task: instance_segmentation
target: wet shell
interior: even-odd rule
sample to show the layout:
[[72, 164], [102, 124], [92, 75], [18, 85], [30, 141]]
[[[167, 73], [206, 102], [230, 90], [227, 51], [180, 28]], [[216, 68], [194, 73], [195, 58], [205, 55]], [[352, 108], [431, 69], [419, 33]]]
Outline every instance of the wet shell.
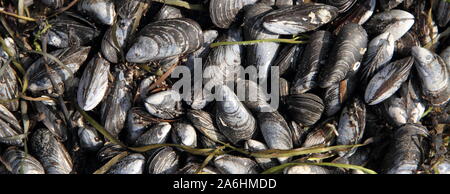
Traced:
[[256, 121], [248, 109], [240, 102], [238, 98], [232, 90], [225, 85], [220, 85], [215, 88], [217, 93], [216, 104], [217, 111], [216, 112], [216, 123], [220, 131], [234, 144], [236, 144], [241, 141], [251, 139], [256, 130]]
[[180, 145], [192, 147], [197, 147], [197, 135], [195, 130], [193, 126], [189, 124], [185, 123], [175, 123], [173, 124], [172, 135], [172, 142], [173, 142]]
[[[0, 142], [8, 145], [23, 146], [23, 140], [21, 139], [16, 139], [13, 138], [15, 137], [21, 134], [23, 134], [23, 129], [14, 115], [4, 106], [0, 104]], [[7, 139], [12, 137], [13, 139]]]
[[383, 9], [386, 10], [390, 10], [397, 7], [397, 6], [401, 4], [404, 0], [380, 0], [380, 4]]
[[101, 110], [101, 118], [104, 128], [115, 137], [118, 137], [118, 135], [122, 130], [124, 126], [128, 111], [131, 107], [131, 85], [133, 82], [133, 74], [131, 70], [126, 70], [118, 69], [115, 74], [115, 79], [111, 90], [105, 101], [102, 103]]
[[129, 0], [122, 3], [118, 9], [118, 18], [114, 23], [107, 31], [103, 37], [101, 45], [101, 50], [104, 57], [109, 61], [113, 63], [117, 63], [124, 60], [124, 50], [129, 37], [135, 33], [135, 29], [133, 32], [133, 26], [137, 26], [140, 22], [140, 19], [147, 10], [150, 5], [146, 2], [141, 0]]
[[142, 146], [154, 144], [160, 144], [166, 142], [169, 136], [169, 133], [172, 127], [169, 123], [165, 122], [161, 122], [154, 126], [149, 129], [139, 137], [136, 141], [135, 145], [138, 146]]
[[351, 76], [351, 77], [331, 86], [331, 87], [325, 89], [324, 99], [325, 109], [325, 115], [330, 116], [331, 116], [339, 112], [344, 105], [347, 101], [349, 99], [353, 96], [359, 84], [359, 77], [355, 74]]
[[305, 32], [314, 30], [331, 21], [338, 15], [338, 9], [332, 6], [316, 3], [308, 3], [279, 9], [271, 12], [263, 18], [263, 25], [267, 30], [278, 34], [293, 35]]
[[395, 42], [395, 46], [394, 53], [399, 56], [401, 57], [405, 57], [410, 56], [411, 52], [411, 48], [415, 46], [420, 46], [420, 42], [417, 36], [413, 31], [409, 31], [400, 39], [396, 41]]
[[429, 141], [427, 137], [429, 136], [427, 129], [424, 126], [416, 124], [406, 124], [400, 128], [395, 131], [394, 135], [394, 139], [390, 146], [383, 162], [383, 169], [384, 173], [389, 174], [412, 174], [416, 173], [416, 172], [423, 161], [424, 154], [427, 153]]
[[335, 139], [338, 127], [336, 121], [328, 119], [328, 120], [320, 124], [309, 132], [306, 137], [304, 142], [303, 143], [302, 147], [307, 148], [307, 147], [322, 146], [327, 146], [333, 143]]
[[436, 19], [440, 27], [444, 27], [449, 23], [450, 19], [450, 3], [445, 1], [439, 1], [436, 14]]
[[[240, 45], [225, 45], [227, 46], [222, 46], [212, 49], [209, 54], [206, 63], [205, 62], [204, 75], [203, 73], [204, 78], [203, 82], [205, 91], [211, 91], [212, 88], [217, 85], [222, 85], [228, 82], [234, 82], [239, 73], [241, 69], [241, 55], [243, 52], [243, 47]], [[241, 41], [242, 39], [241, 30], [236, 28], [230, 28], [226, 34], [218, 38], [216, 42], [229, 41]], [[210, 99], [210, 93], [204, 92], [204, 98]]]
[[[184, 167], [179, 170], [178, 170], [176, 174], [196, 174], [196, 171], [200, 168], [201, 164], [197, 163], [189, 163], [184, 166]], [[209, 166], [205, 166], [200, 172], [200, 173], [205, 174], [221, 174], [217, 170]]]
[[214, 159], [214, 164], [215, 166], [221, 173], [226, 174], [257, 174], [260, 170], [257, 163], [254, 161], [248, 158], [241, 157], [229, 155], [220, 155]]
[[438, 55], [432, 52], [427, 49], [420, 47], [412, 47], [412, 54], [415, 60], [415, 66], [419, 75], [422, 85], [422, 91], [424, 96], [426, 100], [430, 101], [434, 105], [441, 105], [447, 102], [450, 98], [450, 72], [449, 65]]
[[64, 116], [60, 110], [55, 106], [47, 105], [42, 102], [35, 102], [35, 106], [38, 114], [43, 117], [42, 123], [46, 126], [46, 127], [58, 140], [65, 141], [67, 140], [67, 127], [65, 121]]
[[101, 24], [112, 25], [115, 20], [116, 16], [116, 12], [115, 9], [114, 0], [81, 0], [78, 4], [78, 9], [79, 11], [88, 15], [95, 19], [97, 21], [101, 23]]
[[304, 48], [298, 45], [298, 44], [294, 44], [292, 45], [288, 45], [284, 47], [283, 48], [279, 53], [280, 53], [276, 59], [273, 63], [273, 66], [278, 66], [279, 68], [279, 74], [289, 76], [292, 72], [296, 70], [296, 66], [298, 62], [299, 57], [303, 52]]
[[[238, 79], [236, 82], [236, 90], [238, 94], [244, 94], [243, 102], [246, 107], [251, 111], [255, 113], [260, 112], [271, 112], [275, 111], [274, 107], [273, 107], [266, 101], [268, 100], [267, 93], [256, 82], [249, 80]], [[242, 99], [242, 96], [239, 96], [240, 99]], [[281, 86], [281, 81], [280, 84]]]
[[99, 135], [98, 134], [96, 129], [92, 127], [86, 126], [84, 127], [80, 127], [78, 130], [78, 135], [80, 143], [80, 147], [86, 150], [91, 151], [96, 151], [100, 149], [103, 145], [103, 141]]
[[[276, 58], [278, 51], [279, 43], [271, 42], [261, 43], [247, 46], [247, 66], [255, 66], [257, 69], [260, 82], [264, 82], [269, 75], [269, 69], [272, 64]], [[258, 3], [253, 5], [248, 9], [246, 11], [246, 20], [243, 27], [244, 31], [245, 40], [275, 39], [279, 38], [279, 35], [266, 30], [263, 26], [263, 17], [273, 9], [264, 3]]]
[[138, 107], [134, 107], [129, 110], [127, 118], [126, 129], [126, 141], [131, 144], [133, 144], [137, 139], [140, 136], [145, 132], [145, 130], [153, 124], [157, 123], [157, 122], [153, 116], [148, 113], [147, 112], [144, 108]]
[[368, 46], [368, 50], [366, 54], [362, 64], [361, 79], [363, 84], [367, 84], [373, 76], [375, 74], [387, 64], [392, 58], [394, 54], [394, 46], [395, 42], [392, 35], [387, 32], [378, 36], [371, 40]]
[[201, 133], [208, 138], [211, 138], [213, 141], [218, 142], [216, 141], [226, 142], [229, 140], [215, 127], [213, 117], [211, 114], [205, 111], [201, 110], [189, 110], [187, 113], [187, 117], [195, 128], [201, 132], [199, 133]]
[[[343, 110], [340, 117], [339, 121], [338, 130], [337, 129], [338, 135], [336, 139], [336, 145], [352, 145], [361, 143], [362, 138], [365, 130], [366, 118], [366, 110], [364, 102], [358, 98], [355, 98], [355, 100], [347, 105]], [[338, 152], [338, 155], [348, 157], [354, 154], [357, 148], [352, 148], [351, 150]]]
[[[283, 116], [276, 112], [266, 112], [258, 114], [258, 125], [260, 129], [265, 141], [270, 149], [291, 150], [293, 147], [292, 137], [290, 133], [289, 127]], [[281, 163], [287, 162], [289, 158], [286, 157], [278, 158]]]
[[[268, 147], [263, 143], [256, 140], [255, 140], [249, 139], [251, 140], [247, 140], [244, 145], [244, 148], [250, 151], [251, 152], [263, 151], [268, 149]], [[272, 158], [255, 158], [256, 162], [264, 169], [269, 169], [269, 168], [277, 166], [278, 164], [277, 160], [276, 160]]]
[[410, 78], [409, 81], [405, 82], [397, 93], [391, 97], [383, 103], [388, 118], [398, 127], [404, 124], [409, 123], [418, 123], [425, 111], [426, 107], [422, 100], [419, 88], [417, 86], [416, 82], [413, 82], [414, 79]]
[[149, 160], [148, 165], [148, 173], [151, 174], [176, 174], [174, 173], [178, 170], [179, 162], [179, 157], [177, 153], [170, 147], [164, 147], [155, 152], [154, 156]]
[[181, 97], [179, 93], [177, 91], [173, 90], [169, 90], [160, 92], [157, 93], [152, 95], [145, 99], [145, 106], [147, 110], [151, 115], [164, 119], [173, 119], [179, 117], [183, 112], [183, 110], [181, 106]]
[[332, 172], [326, 168], [320, 166], [312, 165], [296, 165], [298, 166], [289, 167], [285, 168], [283, 172], [285, 174], [332, 174]]
[[100, 34], [100, 33], [91, 23], [85, 24], [81, 21], [77, 21], [74, 16], [70, 17], [70, 16], [61, 16], [49, 21], [49, 25], [51, 25], [51, 27], [45, 35], [49, 45], [54, 46], [58, 48], [64, 48], [76, 45], [84, 45], [90, 42]]
[[126, 59], [128, 62], [141, 63], [149, 62], [190, 53], [195, 51], [203, 45], [203, 38], [202, 29], [196, 21], [185, 18], [180, 18], [176, 19], [170, 19], [154, 22], [149, 24], [142, 29], [131, 47], [126, 54]]
[[385, 32], [389, 32], [393, 37], [395, 41], [398, 40], [409, 31], [413, 25], [415, 20], [414, 16], [412, 14], [402, 10], [392, 9], [392, 10], [379, 13], [375, 14], [365, 25], [366, 29], [370, 36], [376, 36], [380, 34]]
[[105, 96], [108, 88], [108, 77], [109, 73], [110, 63], [104, 59], [99, 55], [93, 58], [88, 64], [84, 71], [79, 83], [77, 94], [77, 100], [78, 104], [83, 110], [88, 111], [94, 109], [97, 105], [101, 103]]
[[325, 66], [321, 72], [319, 86], [322, 88], [327, 88], [343, 80], [353, 73], [357, 71], [360, 65], [360, 63], [367, 49], [368, 36], [365, 30], [359, 25], [354, 23], [350, 23], [345, 25], [338, 35], [336, 41], [332, 50], [332, 56], [330, 56], [330, 63], [326, 66]]
[[154, 18], [155, 21], [160, 20], [168, 19], [183, 18], [183, 16], [180, 9], [176, 8], [176, 7], [165, 4], [164, 4], [160, 10], [159, 11]]
[[14, 174], [45, 174], [44, 168], [42, 167], [41, 163], [32, 156], [15, 147], [9, 147], [3, 154], [2, 158], [12, 170], [11, 172]]
[[317, 31], [312, 34], [306, 47], [302, 55], [299, 63], [297, 68], [297, 72], [293, 86], [291, 89], [293, 93], [304, 93], [314, 88], [318, 85], [318, 77], [320, 69], [325, 65], [328, 57], [328, 54], [332, 44], [332, 36], [330, 32], [324, 31]]
[[45, 170], [47, 174], [67, 174], [71, 173], [73, 164], [70, 156], [63, 144], [57, 140], [49, 130], [42, 128], [36, 130], [31, 137], [30, 144], [31, 149], [34, 155], [41, 163]]
[[242, 8], [243, 8], [247, 5], [252, 4], [258, 1], [259, 0], [230, 0], [226, 1], [220, 0], [210, 0], [209, 5], [209, 10], [210, 16], [212, 21], [217, 27], [225, 29], [229, 28], [231, 24], [235, 21], [236, 17]]
[[307, 93], [303, 94], [296, 94], [288, 96], [286, 102], [288, 111], [293, 120], [306, 126], [310, 126], [316, 123], [320, 119], [322, 114], [324, 110], [324, 106], [323, 102], [321, 98], [313, 94]]
[[402, 83], [406, 81], [410, 73], [410, 70], [414, 62], [413, 57], [409, 57], [392, 62], [387, 65], [376, 74], [372, 78], [367, 86], [364, 97], [366, 102], [370, 105], [375, 105], [385, 100], [391, 96], [401, 87]]
[[109, 169], [106, 173], [107, 174], [143, 174], [145, 166], [145, 157], [141, 154], [136, 153], [128, 155], [120, 160]]
[[55, 9], [61, 8], [64, 4], [66, 0], [40, 0], [41, 3], [42, 1], [42, 3]]
[[375, 10], [377, 0], [365, 0], [363, 1], [359, 1], [353, 6], [351, 10], [346, 13], [345, 16], [339, 18], [334, 22], [338, 25], [333, 32], [334, 35], [337, 35], [342, 29], [342, 27], [349, 23], [356, 23], [360, 25], [362, 25], [369, 20], [369, 19], [373, 14]]
[[338, 8], [340, 13], [343, 13], [348, 11], [357, 1], [358, 0], [327, 0], [326, 3], [326, 4], [331, 5]]
[[[80, 67], [86, 59], [91, 47], [73, 47], [69, 48], [61, 49], [51, 52], [50, 55], [58, 58], [68, 69], [62, 67], [49, 59], [49, 66], [52, 70], [51, 72], [56, 81], [59, 86], [63, 85], [63, 81], [65, 81], [71, 77], [69, 70], [69, 68], [72, 73], [76, 73]], [[53, 88], [52, 87], [52, 84], [47, 72], [46, 68], [44, 64], [44, 56], [33, 63], [27, 70], [26, 74], [29, 75], [29, 85], [28, 89], [33, 92], [36, 92]]]
[[5, 64], [7, 60], [1, 59], [0, 60], [0, 72], [1, 72], [3, 68], [3, 72], [0, 75], [0, 104], [4, 105], [5, 107], [11, 111], [15, 111], [18, 109], [19, 105], [19, 101], [14, 99], [18, 98], [19, 93], [17, 80], [13, 70], [9, 64]]
[[127, 149], [117, 144], [112, 143], [110, 142], [106, 142], [103, 147], [101, 147], [96, 156], [98, 161], [102, 162], [100, 163], [105, 163], [111, 160], [111, 159], [126, 150]]

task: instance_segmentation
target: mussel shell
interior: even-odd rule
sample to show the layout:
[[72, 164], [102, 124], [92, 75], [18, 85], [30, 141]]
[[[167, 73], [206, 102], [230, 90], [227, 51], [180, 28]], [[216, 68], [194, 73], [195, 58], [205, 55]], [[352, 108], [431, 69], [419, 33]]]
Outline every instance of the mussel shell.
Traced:
[[115, 20], [116, 16], [116, 12], [115, 7], [114, 0], [81, 0], [78, 4], [78, 10], [81, 12], [86, 14], [90, 16], [102, 24], [108, 25], [112, 25]]
[[[84, 62], [87, 58], [91, 47], [72, 47], [70, 48], [60, 49], [52, 52], [49, 54], [59, 59], [68, 69], [64, 68], [60, 65], [55, 62], [49, 60], [49, 66], [52, 70], [52, 74], [55, 79], [58, 85], [62, 85], [64, 81], [72, 77], [72, 73], [76, 73], [80, 67]], [[44, 90], [51, 89], [53, 86], [44, 64], [45, 62], [44, 57], [42, 57], [34, 62], [27, 70], [26, 75], [28, 75], [29, 85], [28, 90], [35, 92]]]
[[417, 124], [406, 124], [401, 127], [394, 132], [394, 139], [390, 146], [386, 155], [383, 161], [382, 168], [384, 173], [389, 174], [414, 174], [418, 169], [423, 161], [423, 158], [429, 148], [428, 149], [429, 140], [428, 138], [429, 134], [427, 130], [424, 126]]
[[338, 8], [340, 13], [343, 13], [348, 11], [357, 1], [358, 0], [326, 0], [326, 4], [331, 5]]
[[37, 160], [32, 156], [31, 155], [24, 152], [16, 147], [9, 147], [3, 154], [2, 158], [11, 168], [13, 174], [45, 174], [45, 171], [40, 162]]
[[146, 110], [140, 107], [134, 107], [129, 110], [126, 123], [126, 141], [131, 144], [133, 144], [145, 131], [145, 130], [153, 124], [157, 123], [157, 122], [154, 117], [149, 114]]
[[60, 110], [55, 106], [53, 106], [47, 105], [42, 102], [35, 102], [34, 104], [36, 108], [38, 114], [43, 116], [44, 117], [42, 121], [43, 123], [52, 134], [57, 138], [62, 141], [66, 141], [67, 139], [67, 127], [66, 125], [64, 116]]
[[302, 4], [283, 8], [273, 11], [265, 16], [264, 15], [263, 21], [263, 25], [267, 30], [277, 34], [292, 35], [314, 30], [331, 21], [338, 15], [338, 8], [328, 5], [316, 3], [308, 3], [306, 4]]
[[[352, 102], [348, 103], [346, 107], [342, 111], [339, 121], [338, 130], [337, 128], [338, 135], [336, 138], [336, 145], [350, 145], [359, 144], [363, 136], [365, 130], [366, 120], [366, 110], [364, 102], [358, 98], [355, 98]], [[351, 150], [338, 152], [338, 155], [348, 157], [354, 154], [357, 148], [352, 148]]]
[[337, 35], [342, 29], [342, 27], [349, 23], [356, 23], [360, 25], [362, 25], [369, 20], [369, 18], [373, 15], [376, 6], [377, 0], [365, 0], [363, 1], [358, 1], [351, 9], [351, 10], [346, 13], [345, 16], [338, 18], [336, 22], [333, 22], [337, 24], [337, 26], [333, 32], [333, 34]]
[[[242, 96], [239, 96], [243, 103], [248, 109], [254, 113], [263, 112], [271, 112], [275, 111], [273, 107], [267, 102], [268, 98], [265, 91], [264, 90], [260, 85], [255, 82], [251, 80], [247, 80], [239, 79], [236, 82], [236, 89], [238, 94], [244, 94], [244, 98], [242, 100]], [[280, 86], [282, 82], [280, 77], [280, 79]], [[281, 86], [280, 89], [282, 88]]]
[[357, 71], [360, 67], [360, 63], [367, 49], [368, 36], [364, 28], [358, 24], [350, 23], [345, 25], [338, 35], [336, 41], [332, 50], [332, 54], [330, 57], [330, 63], [321, 70], [319, 86], [322, 88], [327, 88], [343, 80], [353, 73]]
[[308, 133], [302, 145], [302, 147], [306, 148], [308, 147], [321, 146], [325, 145], [325, 146], [329, 145], [333, 143], [335, 139], [336, 133], [338, 127], [337, 122], [331, 119], [328, 119], [318, 125]]
[[447, 103], [450, 98], [450, 72], [449, 65], [437, 54], [432, 52], [425, 48], [419, 47], [413, 47], [411, 51], [413, 56], [415, 60], [415, 66], [421, 81], [422, 91], [425, 99], [429, 101], [434, 105], [441, 105]]
[[[270, 149], [291, 150], [293, 147], [292, 137], [290, 133], [289, 127], [283, 116], [276, 112], [264, 112], [258, 114], [258, 126], [261, 131], [265, 141]], [[277, 159], [282, 163], [287, 162], [289, 158], [287, 157], [281, 157]]]
[[177, 91], [173, 90], [166, 90], [168, 91], [164, 91], [156, 93], [152, 95], [145, 99], [145, 107], [150, 114], [156, 117], [164, 119], [173, 119], [179, 117], [182, 113], [183, 115], [183, 109], [181, 105], [181, 97], [179, 93]]
[[406, 81], [410, 73], [410, 70], [414, 62], [413, 57], [408, 57], [390, 63], [387, 65], [376, 74], [374, 76], [370, 81], [367, 86], [364, 97], [366, 102], [370, 105], [375, 105], [385, 100], [391, 96], [401, 87], [402, 83]]
[[129, 38], [135, 33], [135, 28], [132, 26], [136, 26], [141, 22], [139, 21], [142, 16], [147, 10], [149, 6], [147, 0], [129, 0], [121, 3], [118, 9], [118, 18], [114, 23], [105, 33], [102, 40], [101, 46], [101, 50], [104, 57], [109, 61], [113, 63], [117, 63], [120, 61], [124, 60], [124, 50], [127, 42]]
[[154, 153], [154, 156], [150, 157], [152, 158], [148, 160], [148, 173], [151, 174], [176, 174], [174, 173], [178, 170], [179, 162], [179, 157], [176, 151], [175, 151], [170, 147], [163, 147]]
[[212, 21], [214, 25], [220, 28], [226, 29], [230, 27], [231, 24], [235, 21], [236, 17], [242, 8], [243, 8], [247, 5], [252, 4], [258, 1], [259, 0], [231, 0], [227, 1], [219, 0], [210, 0], [209, 5], [209, 13]]
[[393, 35], [395, 41], [398, 40], [409, 31], [413, 25], [415, 20], [414, 16], [412, 14], [405, 11], [396, 9], [391, 9], [393, 10], [378, 13], [372, 16], [372, 17], [365, 25], [367, 31], [369, 35], [373, 37], [385, 32], [388, 32]]
[[203, 45], [203, 36], [201, 27], [196, 21], [186, 18], [179, 18], [175, 19], [170, 19], [153, 22], [147, 25], [140, 31], [138, 37], [135, 39], [134, 43], [128, 51], [126, 55], [127, 62], [142, 63], [164, 59], [169, 57], [173, 57], [193, 52]]
[[411, 77], [407, 82], [403, 83], [403, 84], [398, 92], [383, 103], [385, 111], [387, 114], [386, 116], [397, 126], [399, 127], [407, 123], [418, 123], [425, 111], [425, 105], [422, 100], [419, 88], [417, 86], [417, 82], [413, 82]]
[[256, 130], [256, 121], [249, 110], [240, 102], [238, 98], [235, 94], [230, 88], [225, 85], [219, 85], [215, 87], [217, 96], [216, 101], [216, 123], [219, 129], [231, 142], [235, 144], [243, 140], [251, 139]]
[[18, 83], [16, 77], [13, 70], [9, 64], [4, 64], [7, 62], [3, 60], [5, 59], [0, 59], [0, 69], [3, 69], [3, 73], [1, 73], [0, 78], [0, 104], [4, 105], [5, 107], [11, 111], [15, 111], [17, 110], [19, 106], [19, 101], [15, 98], [18, 98], [19, 93], [18, 88]]
[[313, 94], [309, 93], [303, 94], [294, 94], [287, 97], [286, 102], [288, 111], [291, 115], [292, 119], [297, 122], [307, 126], [310, 126], [316, 123], [320, 119], [322, 114], [324, 110], [324, 104], [321, 98]]
[[101, 117], [102, 123], [104, 127], [109, 133], [115, 137], [118, 137], [118, 135], [122, 130], [124, 126], [127, 115], [127, 113], [132, 106], [131, 101], [132, 99], [131, 92], [133, 81], [133, 74], [132, 70], [127, 70], [117, 69], [115, 75], [115, 79], [111, 90], [105, 101], [103, 101], [101, 108]]
[[420, 46], [420, 42], [416, 34], [412, 31], [408, 31], [402, 38], [396, 41], [395, 42], [395, 54], [401, 57], [405, 57], [409, 56], [411, 52], [411, 48], [415, 46]]
[[226, 174], [257, 174], [260, 170], [258, 164], [254, 161], [248, 158], [234, 156], [226, 154], [227, 155], [223, 155], [217, 156], [214, 160], [214, 164], [215, 166], [221, 173]]
[[176, 7], [165, 4], [164, 4], [159, 11], [154, 17], [154, 19], [155, 21], [160, 20], [168, 19], [183, 18], [183, 14], [182, 16], [181, 10]]
[[109, 73], [110, 63], [104, 59], [99, 55], [92, 59], [87, 65], [80, 80], [78, 89], [77, 94], [77, 100], [78, 104], [83, 110], [88, 111], [94, 109], [97, 105], [101, 103], [105, 96], [108, 88], [108, 77]]
[[[19, 122], [15, 116], [4, 106], [0, 104], [0, 142], [4, 144], [18, 146], [23, 146], [23, 139], [14, 139], [15, 138], [14, 137], [18, 136], [23, 133], [23, 129], [19, 123]], [[13, 139], [8, 139], [8, 138], [14, 138]]]
[[318, 77], [320, 69], [325, 65], [327, 60], [329, 51], [332, 44], [332, 36], [330, 32], [326, 31], [316, 31], [310, 36], [309, 42], [304, 51], [301, 57], [302, 58], [298, 64], [296, 78], [295, 76], [293, 87], [291, 88], [292, 92], [297, 93], [304, 93], [314, 88], [318, 85]]
[[440, 27], [444, 27], [449, 23], [450, 19], [450, 3], [445, 1], [439, 1], [436, 14], [436, 19]]
[[333, 174], [331, 173], [333, 172], [328, 169], [320, 166], [314, 165], [295, 165], [297, 166], [288, 167], [283, 170], [283, 173], [286, 174]]
[[160, 122], [149, 129], [138, 138], [135, 143], [136, 146], [144, 146], [154, 144], [160, 144], [166, 142], [169, 136], [169, 132], [170, 132], [172, 127], [169, 123], [165, 122]]
[[[279, 43], [271, 42], [266, 42], [247, 46], [247, 66], [254, 66], [257, 68], [260, 81], [263, 82], [266, 80], [269, 75], [269, 69], [273, 63], [276, 58], [278, 51], [279, 47]], [[256, 3], [246, 10], [246, 20], [243, 28], [245, 40], [275, 39], [279, 38], [279, 35], [266, 30], [263, 26], [263, 20], [264, 16], [268, 14], [272, 9], [271, 7], [265, 4], [261, 3]]]
[[40, 0], [40, 2], [46, 5], [51, 7], [52, 8], [56, 9], [61, 8], [64, 4], [66, 0]]
[[395, 42], [392, 35], [388, 31], [378, 36], [371, 40], [368, 46], [368, 50], [366, 54], [362, 63], [361, 78], [363, 84], [368, 83], [375, 73], [376, 73], [388, 63], [392, 58], [394, 54], [394, 47]]
[[40, 128], [35, 131], [31, 137], [30, 144], [31, 149], [34, 155], [41, 163], [45, 170], [46, 174], [67, 174], [71, 173], [73, 165], [72, 160], [69, 154], [63, 144], [56, 139], [53, 134], [49, 130], [44, 128]]
[[[263, 143], [256, 140], [254, 140], [250, 139], [246, 141], [243, 147], [251, 152], [263, 151], [268, 149], [268, 147]], [[272, 158], [254, 158], [261, 168], [266, 169], [268, 169], [277, 166], [278, 164], [277, 160], [276, 160]]]
[[83, 149], [90, 151], [98, 151], [103, 145], [103, 141], [99, 135], [98, 134], [96, 129], [92, 127], [86, 126], [84, 127], [80, 127], [78, 130], [78, 135], [80, 143], [80, 147]]
[[172, 142], [173, 142], [180, 145], [192, 147], [197, 147], [197, 135], [195, 130], [193, 126], [187, 123], [184, 123], [178, 122], [173, 124], [172, 133]]
[[213, 117], [210, 113], [202, 110], [189, 110], [187, 113], [187, 117], [195, 128], [201, 133], [209, 139], [210, 138], [215, 142], [219, 141], [223, 142], [227, 142], [229, 140], [215, 127]]
[[[177, 171], [177, 174], [196, 174], [196, 171], [200, 168], [201, 164], [197, 163], [191, 163], [193, 162], [186, 164], [185, 166]], [[206, 174], [221, 174], [216, 169], [211, 167], [212, 166], [207, 166], [203, 168], [199, 173]]]
[[380, 4], [383, 9], [386, 10], [390, 10], [397, 7], [397, 6], [401, 4], [404, 0], [380, 0]]
[[145, 157], [141, 154], [135, 153], [127, 156], [121, 159], [109, 169], [106, 173], [107, 174], [143, 174], [145, 166]]
[[96, 156], [98, 161], [102, 162], [100, 163], [105, 163], [109, 161], [111, 159], [123, 152], [127, 149], [117, 144], [116, 144], [110, 142], [106, 142], [103, 147], [101, 147]]
[[64, 48], [72, 46], [74, 44], [84, 45], [88, 43], [98, 36], [101, 33], [95, 27], [90, 24], [84, 24], [76, 20], [75, 17], [65, 16], [61, 16], [49, 21], [49, 25], [51, 25], [51, 28], [45, 34], [49, 45], [54, 46], [58, 48]]

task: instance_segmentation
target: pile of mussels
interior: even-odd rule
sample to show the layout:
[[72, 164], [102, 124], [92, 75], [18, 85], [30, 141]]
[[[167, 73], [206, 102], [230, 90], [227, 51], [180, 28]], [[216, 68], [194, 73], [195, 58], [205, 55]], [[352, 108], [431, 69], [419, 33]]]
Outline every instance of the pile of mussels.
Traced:
[[[151, 0], [26, 0], [24, 5], [31, 21], [8, 15], [1, 15], [0, 99], [0, 174], [47, 174], [92, 173], [125, 174], [172, 174], [213, 173], [250, 174], [268, 172], [291, 174], [406, 173], [450, 173], [450, 159], [448, 154], [450, 111], [447, 106], [450, 96], [450, 3], [444, 0], [222, 0], [197, 0], [187, 1], [197, 9], [174, 6]], [[193, 89], [189, 98], [181, 98], [181, 91], [173, 88], [179, 79], [169, 75], [178, 67], [186, 67], [194, 73], [214, 66], [211, 76], [190, 81], [202, 87]], [[256, 67], [258, 80], [237, 76], [246, 67]], [[271, 105], [277, 98], [268, 99], [269, 89], [262, 83], [275, 84], [280, 106]], [[1, 1], [3, 12], [17, 13], [17, 1]], [[250, 93], [238, 99], [237, 85]], [[213, 94], [221, 100], [207, 98]], [[199, 60], [204, 62], [202, 66], [196, 65]]]

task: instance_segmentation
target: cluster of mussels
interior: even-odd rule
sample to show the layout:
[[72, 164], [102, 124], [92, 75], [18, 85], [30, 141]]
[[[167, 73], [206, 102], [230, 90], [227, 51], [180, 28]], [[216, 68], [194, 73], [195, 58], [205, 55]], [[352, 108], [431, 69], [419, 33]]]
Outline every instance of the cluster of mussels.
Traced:
[[[250, 174], [268, 172], [289, 174], [376, 173], [450, 173], [450, 160], [448, 152], [450, 115], [447, 106], [450, 96], [450, 2], [443, 0], [208, 0], [172, 1], [168, 4], [158, 0], [26, 0], [21, 2], [26, 12], [18, 10], [17, 1], [3, 0], [1, 11], [19, 14], [1, 15], [0, 94], [0, 174], [63, 174], [76, 173], [141, 174], [212, 173]], [[181, 98], [181, 92], [173, 88], [178, 79], [170, 77], [175, 68], [183, 66], [193, 72], [214, 67], [210, 77], [191, 82], [203, 86], [193, 90], [190, 99]], [[269, 104], [268, 93], [260, 83], [278, 83], [279, 107]], [[239, 67], [256, 67], [258, 81], [237, 76], [243, 70]], [[250, 91], [241, 100], [230, 83]], [[206, 87], [222, 100], [210, 100]], [[196, 66], [197, 58], [204, 62], [203, 66]], [[278, 73], [271, 67], [278, 67]]]

